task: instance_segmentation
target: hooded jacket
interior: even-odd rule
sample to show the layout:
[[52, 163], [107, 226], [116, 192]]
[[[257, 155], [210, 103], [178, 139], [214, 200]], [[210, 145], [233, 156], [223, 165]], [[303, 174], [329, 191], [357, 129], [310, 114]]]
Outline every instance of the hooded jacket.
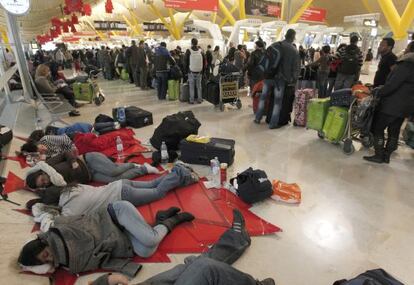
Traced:
[[378, 94], [380, 98], [380, 105], [378, 109], [381, 112], [396, 117], [405, 118], [414, 114], [414, 52], [405, 55], [398, 61], [395, 67], [387, 79], [385, 84]]
[[176, 64], [174, 60], [171, 56], [169, 52], [165, 47], [161, 46], [157, 48], [156, 47], [155, 54], [154, 63], [155, 71], [158, 72], [165, 72], [169, 71], [168, 64], [172, 65]]

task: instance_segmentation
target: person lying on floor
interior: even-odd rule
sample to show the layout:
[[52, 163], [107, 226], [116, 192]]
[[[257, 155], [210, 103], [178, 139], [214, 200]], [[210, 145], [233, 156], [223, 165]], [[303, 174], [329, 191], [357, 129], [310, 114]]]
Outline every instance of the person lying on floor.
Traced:
[[122, 180], [116, 181], [104, 186], [96, 187], [80, 184], [75, 186], [59, 187], [54, 187], [37, 191], [41, 198], [30, 200], [27, 204], [27, 208], [31, 209], [36, 222], [41, 223], [41, 231], [47, 231], [52, 224], [56, 216], [60, 214], [64, 216], [73, 216], [85, 214], [90, 214], [99, 208], [114, 202], [124, 200], [129, 202], [136, 206], [144, 205], [163, 198], [170, 191], [179, 187], [184, 187], [197, 182], [199, 179], [198, 175], [189, 167], [182, 163], [178, 163], [172, 168], [170, 173], [150, 181], [138, 181]]
[[[245, 228], [245, 222], [241, 213], [237, 209], [233, 209], [233, 222], [232, 227], [225, 232], [220, 238], [216, 244], [205, 253], [198, 257], [193, 256], [186, 258], [185, 264], [178, 265], [168, 271], [159, 274], [147, 280], [135, 285], [233, 285], [275, 285], [274, 280], [270, 278], [260, 281], [256, 280], [251, 276], [236, 269], [231, 266], [235, 261], [239, 259], [246, 249], [250, 246], [251, 240]], [[94, 281], [91, 285], [128, 285], [128, 278], [122, 275], [109, 273], [102, 276]]]
[[100, 134], [105, 134], [105, 133], [117, 130], [121, 128], [119, 122], [100, 122], [92, 124], [86, 123], [76, 123], [67, 127], [62, 127], [60, 128], [52, 126], [48, 126], [45, 130], [45, 135], [65, 135], [72, 136], [78, 133], [84, 134], [94, 132]]
[[93, 181], [104, 183], [108, 183], [124, 179], [131, 179], [148, 174], [158, 174], [159, 170], [147, 163], [143, 165], [132, 163], [115, 163], [103, 154], [95, 152], [86, 153], [82, 158], [77, 156], [72, 152], [65, 152], [45, 161], [41, 161], [27, 171], [26, 176], [26, 185], [32, 189], [45, 188], [52, 186], [67, 186], [68, 184], [75, 183], [87, 184]]
[[40, 234], [33, 240], [23, 246], [18, 259], [18, 264], [26, 271], [31, 271], [39, 274], [50, 272], [59, 267], [65, 267], [73, 274], [101, 269], [121, 272], [131, 277], [135, 276], [142, 266], [129, 260], [135, 255], [146, 258], [154, 254], [163, 238], [177, 226], [185, 222], [191, 222], [194, 218], [193, 214], [185, 212], [179, 213], [170, 209], [157, 212], [155, 226], [151, 227], [131, 203], [127, 201], [117, 201], [88, 215], [67, 217], [61, 216], [57, 218], [52, 228], [45, 233]]

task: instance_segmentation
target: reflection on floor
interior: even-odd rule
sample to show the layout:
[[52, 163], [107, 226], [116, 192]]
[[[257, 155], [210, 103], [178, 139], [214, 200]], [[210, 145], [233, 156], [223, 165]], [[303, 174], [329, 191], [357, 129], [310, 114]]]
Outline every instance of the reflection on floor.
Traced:
[[[254, 206], [253, 212], [282, 228], [284, 232], [274, 236], [253, 238], [252, 246], [234, 266], [247, 272], [258, 278], [273, 277], [280, 285], [331, 284], [336, 280], [350, 277], [367, 269], [381, 267], [398, 277], [407, 284], [414, 284], [414, 276], [411, 269], [414, 259], [412, 247], [414, 243], [414, 189], [412, 179], [414, 164], [414, 151], [402, 146], [394, 156], [390, 165], [375, 165], [364, 162], [361, 157], [369, 152], [357, 144], [357, 151], [351, 156], [345, 156], [339, 147], [320, 140], [315, 132], [290, 126], [277, 130], [269, 130], [265, 124], [258, 126], [253, 123], [252, 111], [249, 98], [244, 98], [242, 111], [229, 108], [222, 113], [209, 104], [191, 105], [175, 102], [159, 102], [153, 91], [143, 92], [122, 81], [104, 82], [100, 83], [108, 99], [102, 106], [88, 105], [80, 109], [82, 116], [77, 118], [67, 118], [68, 122], [85, 121], [90, 122], [100, 113], [110, 114], [113, 107], [123, 105], [135, 105], [153, 112], [155, 125], [136, 130], [136, 136], [146, 142], [152, 134], [154, 129], [166, 115], [182, 110], [193, 110], [202, 124], [200, 134], [235, 139], [237, 143], [236, 152], [236, 161], [230, 172], [234, 174], [250, 166], [264, 169], [270, 177], [299, 184], [302, 189], [303, 200], [300, 206], [289, 206], [271, 201], [267, 201]], [[32, 224], [29, 218], [11, 210], [16, 207], [1, 200], [0, 205], [1, 240], [0, 249], [1, 255], [0, 272], [4, 284], [50, 284], [46, 278], [18, 274], [18, 269], [15, 264], [20, 247], [28, 239]], [[141, 281], [182, 261], [185, 255], [173, 255], [171, 264], [147, 264], [134, 281]], [[34, 127], [33, 115], [28, 112], [23, 112], [16, 130], [21, 126], [27, 134], [29, 120]], [[21, 191], [10, 194], [10, 199], [23, 204], [33, 196], [29, 193]], [[23, 176], [16, 162], [9, 162], [5, 169]], [[14, 140], [10, 151], [17, 150], [22, 141]], [[92, 277], [81, 277], [77, 284], [86, 284]]]

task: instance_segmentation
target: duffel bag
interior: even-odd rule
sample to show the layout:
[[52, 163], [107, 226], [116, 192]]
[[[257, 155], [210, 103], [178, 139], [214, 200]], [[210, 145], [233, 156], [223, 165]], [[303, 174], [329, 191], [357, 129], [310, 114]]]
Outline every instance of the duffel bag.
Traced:
[[253, 170], [251, 167], [236, 176], [238, 177], [230, 179], [230, 183], [233, 184], [236, 179], [237, 183], [237, 192], [239, 197], [245, 202], [250, 204], [262, 201], [270, 197], [273, 193], [272, 183], [271, 182], [264, 171], [259, 169]]
[[163, 141], [166, 143], [168, 150], [178, 150], [180, 141], [186, 138], [192, 134], [198, 134], [198, 130], [201, 124], [195, 117], [192, 111], [187, 111], [185, 112], [181, 112], [168, 116], [163, 119], [161, 123], [155, 130], [153, 135], [150, 140], [151, 145], [159, 150]]
[[374, 270], [369, 270], [357, 276], [357, 277], [350, 280], [341, 280], [337, 281], [332, 285], [404, 285], [404, 284], [397, 280], [384, 270], [382, 269], [376, 269]]
[[331, 106], [344, 107], [350, 107], [354, 99], [353, 95], [352, 94], [352, 89], [350, 88], [344, 88], [346, 89], [335, 90], [331, 95]]

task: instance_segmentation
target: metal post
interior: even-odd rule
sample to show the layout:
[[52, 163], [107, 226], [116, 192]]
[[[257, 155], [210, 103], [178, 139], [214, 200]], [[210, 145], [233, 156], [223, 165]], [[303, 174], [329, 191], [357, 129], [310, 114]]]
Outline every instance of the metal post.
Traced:
[[8, 29], [9, 39], [15, 55], [16, 61], [18, 68], [23, 88], [23, 95], [26, 102], [30, 103], [33, 96], [32, 89], [30, 85], [29, 75], [29, 71], [27, 66], [26, 59], [23, 48], [23, 45], [21, 40], [19, 28], [17, 24], [16, 16], [9, 13], [5, 12], [6, 17], [6, 21]]

